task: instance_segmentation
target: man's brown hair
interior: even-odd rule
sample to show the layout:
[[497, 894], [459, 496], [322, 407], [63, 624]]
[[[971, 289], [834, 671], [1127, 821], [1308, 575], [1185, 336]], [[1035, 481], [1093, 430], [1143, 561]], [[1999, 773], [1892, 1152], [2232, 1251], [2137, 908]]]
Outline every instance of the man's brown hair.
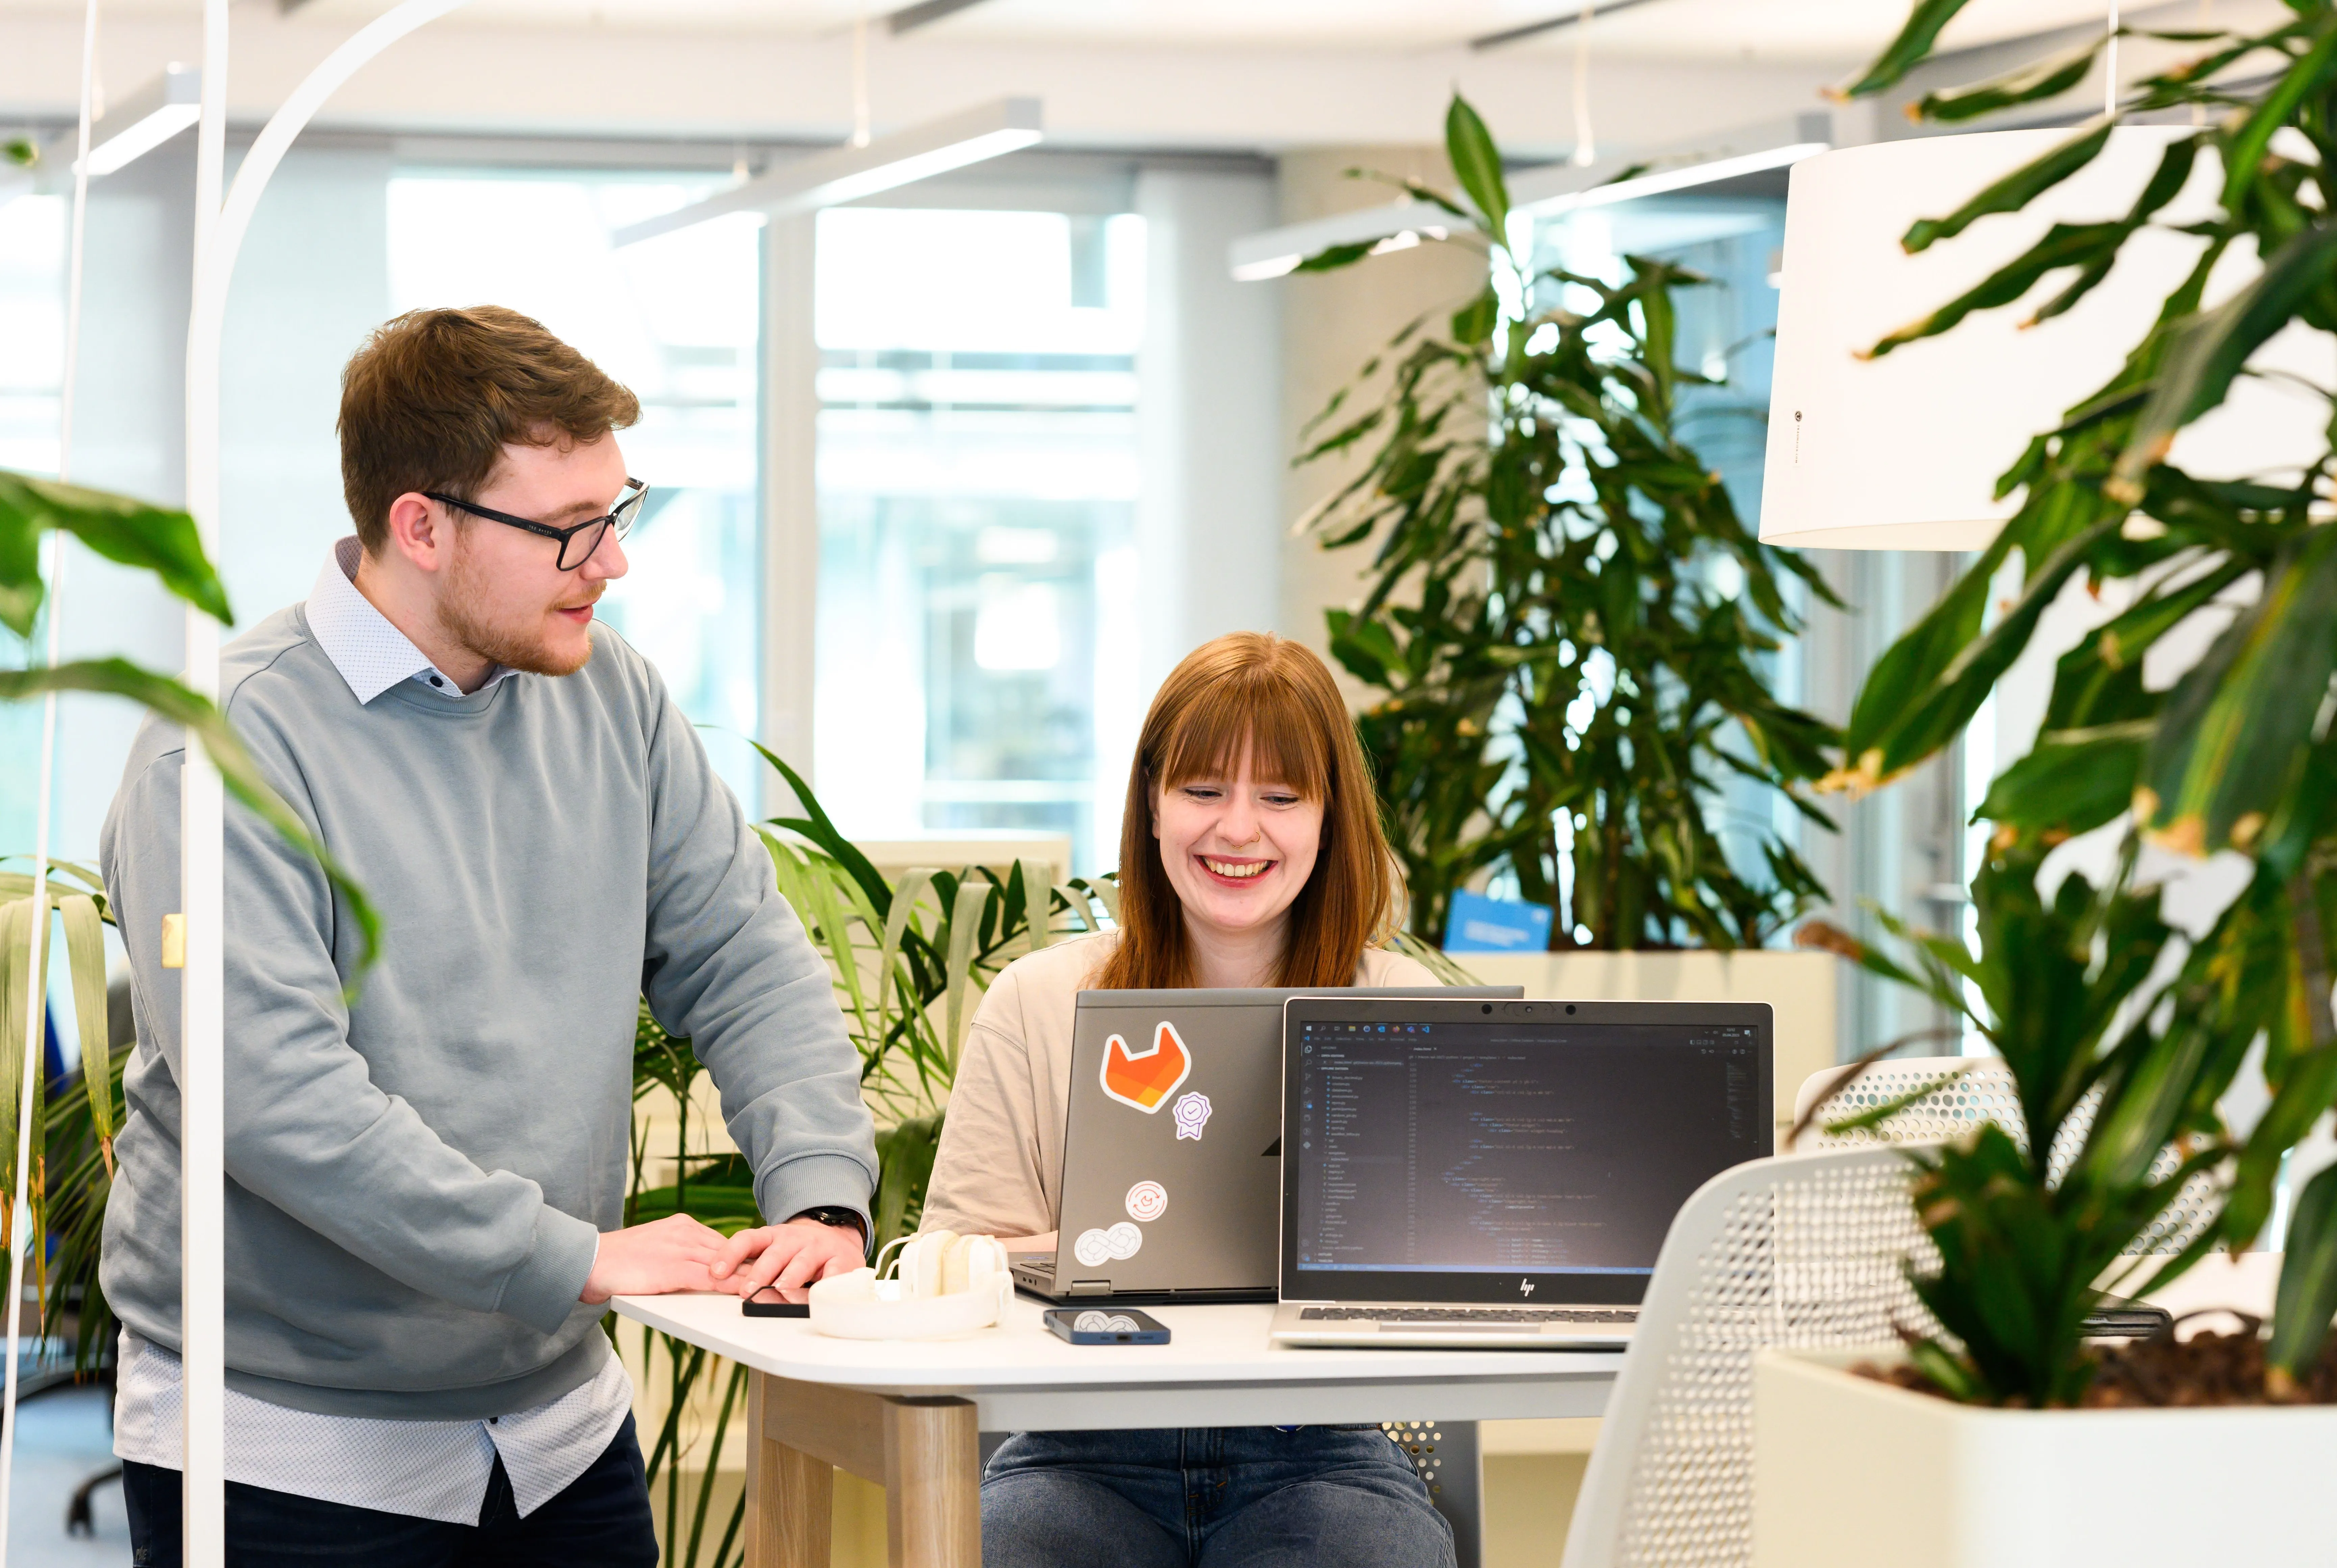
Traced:
[[376, 327], [345, 369], [338, 425], [345, 496], [364, 550], [376, 554], [386, 541], [387, 512], [398, 495], [436, 490], [467, 500], [488, 482], [506, 444], [565, 445], [586, 443], [635, 423], [640, 411], [635, 395], [536, 321], [504, 307], [411, 310]]
[[1100, 989], [1189, 988], [1196, 982], [1182, 904], [1168, 879], [1152, 828], [1158, 794], [1199, 777], [1231, 779], [1247, 752], [1257, 781], [1284, 784], [1325, 808], [1314, 872], [1290, 907], [1285, 949], [1271, 985], [1288, 988], [1353, 986], [1364, 949], [1393, 933], [1400, 885], [1383, 829], [1366, 759], [1328, 667], [1305, 646], [1267, 634], [1242, 632], [1219, 637], [1189, 654], [1160, 686], [1141, 728], [1124, 807], [1119, 879], [1119, 941], [1092, 985]]

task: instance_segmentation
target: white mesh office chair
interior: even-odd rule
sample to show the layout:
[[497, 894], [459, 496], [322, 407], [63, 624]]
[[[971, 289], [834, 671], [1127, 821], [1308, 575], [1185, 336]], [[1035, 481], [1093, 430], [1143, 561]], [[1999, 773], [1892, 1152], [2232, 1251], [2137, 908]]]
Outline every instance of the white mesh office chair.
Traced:
[[1752, 1357], [1764, 1347], [1841, 1348], [1892, 1341], [1894, 1322], [1922, 1329], [1933, 1327], [1905, 1281], [1903, 1261], [1930, 1251], [1908, 1201], [1909, 1164], [1888, 1145], [1756, 1159], [1714, 1177], [1676, 1215], [1648, 1284], [1635, 1336], [1614, 1389], [1568, 1534], [1563, 1568], [1742, 1568], [1751, 1561]]
[[[1873, 1063], [1821, 1112], [1800, 1144], [1805, 1149], [1933, 1142], [1963, 1136], [1980, 1121], [1994, 1121], [2026, 1148], [2026, 1125], [2009, 1074], [2000, 1057], [1940, 1057]], [[2176, 1201], [2127, 1251], [2133, 1254], [2177, 1252], [2215, 1213], [2219, 1202], [2214, 1174], [2203, 1171], [2189, 1178]], [[2048, 1167], [2056, 1178], [2067, 1170], [2090, 1127], [2098, 1096], [2089, 1095], [2063, 1124]], [[1959, 1079], [1919, 1098], [1874, 1126], [1832, 1134], [1824, 1126], [1889, 1103], [1960, 1070], [1967, 1069]], [[1797, 1090], [1794, 1116], [1797, 1125], [1844, 1071], [1837, 1066], [1811, 1075]], [[2164, 1176], [2180, 1162], [2178, 1152], [2162, 1151], [2153, 1173]]]

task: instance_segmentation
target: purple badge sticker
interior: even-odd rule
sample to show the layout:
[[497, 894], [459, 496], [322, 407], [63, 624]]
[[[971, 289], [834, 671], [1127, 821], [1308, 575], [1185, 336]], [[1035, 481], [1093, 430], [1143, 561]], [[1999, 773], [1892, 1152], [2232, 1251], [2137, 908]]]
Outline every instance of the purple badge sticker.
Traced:
[[1198, 1141], [1202, 1139], [1206, 1125], [1212, 1113], [1211, 1104], [1207, 1096], [1198, 1092], [1189, 1092], [1175, 1101], [1172, 1113], [1177, 1127], [1176, 1136], [1179, 1140], [1188, 1138]]

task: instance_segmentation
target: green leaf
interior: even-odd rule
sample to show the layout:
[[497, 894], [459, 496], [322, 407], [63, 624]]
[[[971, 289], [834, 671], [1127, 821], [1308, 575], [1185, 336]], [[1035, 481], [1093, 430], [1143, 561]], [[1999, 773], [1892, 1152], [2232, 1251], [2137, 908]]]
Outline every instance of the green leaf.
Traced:
[[2267, 1368], [2277, 1368], [2293, 1380], [2302, 1381], [2319, 1356], [2333, 1316], [2337, 1318], [2337, 1165], [2319, 1172], [2298, 1195], [2290, 1222], [2276, 1296], [2273, 1332], [2264, 1354]]
[[[75, 1012], [77, 1037], [85, 1050], [95, 1051], [111, 1039], [103, 923], [95, 900], [85, 894], [69, 893], [58, 901]], [[119, 1125], [105, 1071], [83, 1070], [84, 1085], [95, 1136], [110, 1144]]]
[[48, 692], [83, 691], [127, 697], [200, 739], [204, 751], [218, 770], [227, 794], [258, 815], [296, 848], [315, 858], [348, 910], [362, 937], [362, 951], [347, 991], [353, 998], [357, 983], [378, 955], [381, 935], [379, 917], [362, 889], [317, 840], [266, 780], [226, 718], [210, 701], [176, 681], [119, 657], [0, 672], [0, 700], [20, 700]]
[[1495, 291], [1489, 286], [1467, 305], [1452, 315], [1451, 321], [1452, 335], [1457, 343], [1472, 346], [1483, 345], [1489, 341], [1499, 320], [1500, 306]]
[[1474, 110], [1456, 93], [1450, 104], [1446, 124], [1446, 150], [1459, 183], [1478, 209], [1495, 243], [1505, 243], [1506, 225], [1510, 204], [1500, 156], [1489, 131]]
[[1967, 0], [1918, 0], [1900, 32], [1857, 81], [1833, 91], [1832, 95], [1843, 100], [1869, 96], [1892, 87], [1913, 67], [1928, 57], [1942, 28], [1960, 13]]
[[2224, 150], [2225, 180], [2222, 200], [2226, 210], [2237, 210], [2249, 186], [2256, 179], [2273, 137], [2282, 127], [2291, 124], [2307, 96], [2325, 95], [2331, 88], [2329, 75], [2332, 61], [2337, 61], [2337, 21], [2322, 10], [2319, 18], [2319, 34], [2304, 55], [2293, 63], [2256, 105]]
[[2056, 223], [2037, 244], [1970, 289], [1924, 317], [1886, 335], [1860, 356], [1868, 359], [1879, 358], [1903, 345], [1946, 332], [1976, 310], [1999, 307], [2019, 300], [2048, 273], [2073, 267], [2090, 271], [2098, 265], [2104, 276], [2129, 231], [2123, 224], [2115, 221], [2078, 225]]
[[2337, 277], [2337, 223], [2312, 227], [2282, 247], [2255, 278], [2221, 306], [2190, 318], [2179, 333], [2106, 490], [2128, 505], [2141, 500], [2144, 472], [2166, 457], [2179, 429], [2219, 404], [2254, 352], [2296, 317], [2307, 301]]
[[769, 749], [750, 738], [748, 743], [784, 778], [808, 815], [804, 818], [770, 819], [777, 825], [803, 833], [846, 868], [880, 913], [889, 908], [891, 889], [871, 862], [834, 824], [802, 776]]
[[2144, 749], [2153, 726], [2146, 722], [2042, 735], [2029, 754], [2016, 762], [1993, 782], [1973, 818], [2025, 827], [2080, 834], [2112, 820], [2130, 805]]
[[37, 537], [51, 529], [72, 533], [95, 552], [120, 564], [152, 571], [170, 591], [226, 624], [233, 620], [223, 586], [202, 550], [195, 522], [188, 513], [87, 488], [0, 470], [0, 623], [30, 637], [43, 593], [38, 572]]
[[2337, 664], [2337, 526], [2311, 529], [2302, 545], [2272, 573], [2259, 599], [2240, 615], [2169, 694], [2143, 767], [2142, 824], [2182, 853], [2205, 854], [2230, 845], [2251, 851], [2294, 783]]
[[2109, 36], [2107, 31], [2079, 48], [2025, 64], [1990, 81], [1965, 87], [1940, 90], [1928, 93], [1911, 108], [1911, 115], [1939, 122], [1953, 122], [1975, 118], [2023, 104], [2056, 97], [2083, 82]]
[[1371, 255], [1377, 241], [1364, 241], [1331, 246], [1305, 258], [1292, 269], [1296, 273], [1322, 273], [1343, 268]]
[[1917, 220], [1902, 239], [1902, 249], [1916, 254], [1940, 240], [1955, 237], [1981, 217], [2020, 210], [2039, 195], [2067, 180], [2093, 161], [2107, 144], [2112, 127], [2107, 123], [2074, 137], [1990, 184], [1953, 212], [1941, 219]]
[[875, 1231], [875, 1242], [878, 1248], [917, 1230], [937, 1152], [944, 1115], [938, 1111], [931, 1115], [905, 1119], [876, 1135], [881, 1177], [872, 1204]]

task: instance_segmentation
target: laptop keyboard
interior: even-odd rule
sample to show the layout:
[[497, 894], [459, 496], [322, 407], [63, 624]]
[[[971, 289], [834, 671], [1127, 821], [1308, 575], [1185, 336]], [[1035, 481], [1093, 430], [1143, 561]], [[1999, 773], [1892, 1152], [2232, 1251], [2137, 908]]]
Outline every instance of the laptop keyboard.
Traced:
[[1449, 1324], [1534, 1325], [1549, 1323], [1635, 1324], [1639, 1311], [1635, 1308], [1589, 1310], [1573, 1309], [1482, 1308], [1306, 1307], [1300, 1313], [1303, 1321], [1361, 1321], [1399, 1324]]

